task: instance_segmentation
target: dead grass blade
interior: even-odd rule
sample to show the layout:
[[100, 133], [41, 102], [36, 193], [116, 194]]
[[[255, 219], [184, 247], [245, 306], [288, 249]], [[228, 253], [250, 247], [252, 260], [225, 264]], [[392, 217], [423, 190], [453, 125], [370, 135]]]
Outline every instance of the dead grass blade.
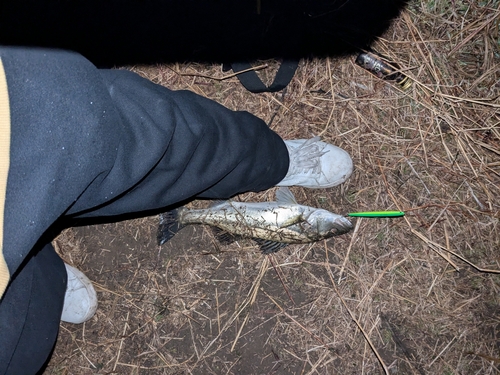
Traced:
[[327, 272], [330, 278], [333, 287], [342, 304], [358, 328], [362, 333], [366, 341], [375, 355], [386, 375], [390, 375], [389, 370], [376, 348], [367, 334], [359, 322], [349, 308], [346, 303], [339, 291], [333, 278], [330, 268], [327, 268]]

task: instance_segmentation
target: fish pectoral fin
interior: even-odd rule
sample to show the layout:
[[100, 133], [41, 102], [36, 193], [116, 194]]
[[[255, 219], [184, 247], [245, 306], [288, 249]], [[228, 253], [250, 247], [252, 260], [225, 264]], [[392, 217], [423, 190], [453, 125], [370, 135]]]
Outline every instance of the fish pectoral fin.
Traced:
[[237, 241], [242, 239], [244, 237], [237, 235], [233, 234], [217, 227], [212, 227], [212, 231], [214, 235], [219, 242], [220, 243], [224, 245], [229, 245]]
[[157, 244], [162, 245], [172, 238], [180, 229], [184, 227], [183, 225], [179, 223], [178, 218], [178, 210], [176, 209], [160, 214], [159, 217], [160, 218], [159, 225], [157, 231]]
[[260, 249], [263, 254], [270, 254], [274, 253], [287, 246], [289, 245], [286, 243], [279, 242], [261, 239], [259, 238], [253, 238], [253, 240], [259, 244]]
[[298, 204], [292, 192], [286, 187], [280, 187], [276, 192], [276, 199], [277, 203], [282, 204]]

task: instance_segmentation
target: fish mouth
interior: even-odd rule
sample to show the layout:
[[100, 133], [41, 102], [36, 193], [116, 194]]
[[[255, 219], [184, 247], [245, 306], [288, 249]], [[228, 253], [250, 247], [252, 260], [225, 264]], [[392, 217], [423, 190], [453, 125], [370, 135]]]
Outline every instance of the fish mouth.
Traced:
[[352, 230], [353, 226], [351, 222], [346, 218], [345, 217], [341, 217], [335, 221], [334, 226], [331, 230], [331, 232], [335, 235], [339, 235], [344, 234]]

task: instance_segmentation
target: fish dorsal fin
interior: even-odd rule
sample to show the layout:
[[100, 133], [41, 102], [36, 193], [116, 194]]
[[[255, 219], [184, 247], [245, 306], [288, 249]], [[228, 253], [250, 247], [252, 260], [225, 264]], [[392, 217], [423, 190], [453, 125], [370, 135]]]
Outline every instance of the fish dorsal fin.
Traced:
[[276, 199], [277, 203], [282, 204], [298, 204], [292, 192], [286, 187], [280, 187], [276, 192]]

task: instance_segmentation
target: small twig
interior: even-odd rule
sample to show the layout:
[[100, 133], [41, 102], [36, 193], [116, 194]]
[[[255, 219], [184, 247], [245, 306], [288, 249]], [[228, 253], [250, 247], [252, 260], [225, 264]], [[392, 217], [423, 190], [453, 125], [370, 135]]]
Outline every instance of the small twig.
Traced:
[[476, 35], [492, 21], [499, 16], [498, 12], [493, 15], [493, 16], [489, 18], [485, 21], [475, 30], [467, 37], [458, 44], [448, 53], [448, 58], [452, 55], [466, 44]]
[[354, 321], [358, 328], [362, 333], [365, 339], [373, 352], [377, 358], [384, 371], [386, 375], [389, 375], [389, 371], [382, 358], [361, 325], [355, 317], [354, 315], [348, 307], [345, 301], [338, 290], [332, 274], [331, 269], [327, 268], [327, 272], [331, 280], [334, 289], [342, 304], [349, 314], [352, 320]]
[[[489, 273], [500, 274], [500, 270], [497, 270], [482, 268], [478, 266], [466, 259], [460, 255], [450, 250], [446, 249], [444, 250], [447, 251], [453, 255], [460, 259], [474, 268], [478, 271], [486, 273]], [[467, 243], [467, 246], [472, 250], [471, 246]]]
[[427, 230], [430, 233], [435, 225], [442, 216], [446, 211], [448, 208], [450, 204], [450, 202], [449, 201], [446, 205], [437, 216], [433, 222], [429, 227]]
[[477, 356], [484, 359], [488, 361], [492, 361], [496, 363], [500, 363], [500, 358], [498, 358], [483, 354], [479, 353], [471, 352], [472, 351], [468, 351], [464, 354]]
[[227, 368], [226, 375], [227, 375], [231, 373], [231, 369], [240, 361], [242, 357], [241, 356], [237, 358], [231, 366], [229, 366], [228, 370]]
[[465, 181], [465, 183], [469, 189], [470, 192], [472, 196], [478, 205], [481, 210], [485, 210], [485, 208], [484, 206], [479, 200], [474, 193], [473, 190], [467, 181]]
[[196, 367], [204, 356], [214, 343], [218, 341], [223, 332], [225, 332], [234, 322], [249, 305], [252, 305], [255, 300], [257, 294], [263, 277], [267, 269], [269, 263], [269, 259], [267, 257], [263, 257], [259, 273], [255, 279], [249, 292], [247, 296], [241, 306], [232, 315], [226, 322], [217, 336], [213, 339], [204, 347], [192, 369]]
[[248, 320], [249, 316], [249, 314], [248, 312], [244, 320], [239, 329], [231, 347], [230, 352], [233, 352], [235, 346], [238, 340], [245, 325]]
[[271, 263], [278, 276], [283, 287], [286, 293], [291, 301], [294, 306], [295, 304], [295, 303], [292, 297], [278, 270], [278, 269], [275, 264], [274, 261], [272, 254], [269, 254], [268, 256]]
[[117, 371], [116, 370], [121, 353], [122, 348], [125, 337], [126, 331], [128, 326], [128, 322], [130, 311], [126, 313], [127, 314], [122, 334], [122, 338], [121, 338], [119, 347], [115, 363], [113, 367], [113, 372]]
[[[431, 250], [435, 252], [453, 267], [456, 271], [460, 271], [457, 265], [456, 265], [449, 259], [444, 256], [438, 249], [441, 249], [447, 251], [449, 250], [440, 245], [430, 240], [422, 234], [414, 229], [406, 216], [403, 217], [409, 227], [411, 232], [414, 234], [427, 244]], [[389, 195], [399, 210], [400, 208], [397, 203], [395, 198], [390, 189], [381, 165], [379, 162], [379, 166], [383, 180]], [[455, 255], [452, 251], [451, 253]]]
[[193, 329], [191, 322], [191, 320], [188, 320], [188, 321], [190, 328], [191, 337], [193, 345], [194, 350], [198, 360], [201, 358], [196, 345]]
[[406, 161], [412, 171], [417, 177], [420, 181], [429, 195], [431, 195], [431, 193], [422, 179], [416, 171], [411, 163], [407, 158]]
[[60, 328], [68, 332], [68, 333], [71, 337], [73, 342], [77, 347], [80, 352], [89, 363], [92, 367], [93, 369], [97, 369], [97, 368], [87, 356], [84, 351], [83, 351], [73, 335], [73, 332], [69, 331], [67, 328], [62, 325], [61, 324]]
[[327, 344], [318, 336], [316, 335], [306, 328], [295, 319], [286, 312], [271, 296], [264, 291], [263, 292], [280, 310], [287, 318], [291, 320], [301, 328], [308, 333], [317, 340], [326, 348], [328, 348]]
[[317, 135], [321, 137], [327, 130], [328, 129], [336, 107], [336, 102], [335, 102], [332, 76], [330, 62], [330, 58], [326, 59], [328, 74], [330, 85], [330, 93], [332, 97], [332, 108], [329, 115], [328, 119], [324, 128], [324, 129]]
[[377, 279], [371, 286], [370, 288], [365, 295], [357, 305], [356, 308], [359, 308], [362, 304], [366, 298], [372, 291], [387, 271], [392, 265], [393, 264], [393, 260], [391, 259], [387, 266], [385, 267]]
[[[458, 336], [454, 336], [453, 338], [441, 351], [431, 362], [428, 366], [429, 369], [434, 363], [437, 359], [439, 359], [442, 354], [456, 341], [457, 337]], [[465, 331], [460, 335], [459, 339], [463, 336], [466, 331]]]
[[[323, 368], [324, 370], [326, 363], [323, 362], [327, 355], [328, 356], [330, 354], [329, 351], [324, 351], [324, 353], [318, 359], [314, 365], [310, 364], [312, 365], [310, 370], [309, 371], [306, 375], [311, 375], [317, 371], [316, 369], [321, 365]], [[334, 359], [333, 357], [332, 360]]]
[[340, 270], [338, 280], [338, 284], [340, 284], [343, 272], [347, 262], [352, 246], [356, 239], [358, 230], [362, 221], [362, 218], [358, 218], [352, 237], [345, 256], [344, 259], [342, 266]]
[[216, 304], [217, 318], [218, 332], [219, 336], [221, 332], [220, 325], [220, 319], [219, 306], [218, 295], [218, 291], [217, 286], [215, 292], [216, 296]]
[[460, 268], [453, 262], [449, 259], [444, 256], [438, 249], [442, 249], [443, 250], [448, 251], [447, 249], [440, 245], [430, 240], [425, 236], [419, 232], [412, 228], [412, 227], [408, 220], [407, 221], [407, 222], [410, 227], [410, 231], [428, 245], [431, 250], [432, 250], [441, 257], [448, 263], [457, 271], [460, 271]]

